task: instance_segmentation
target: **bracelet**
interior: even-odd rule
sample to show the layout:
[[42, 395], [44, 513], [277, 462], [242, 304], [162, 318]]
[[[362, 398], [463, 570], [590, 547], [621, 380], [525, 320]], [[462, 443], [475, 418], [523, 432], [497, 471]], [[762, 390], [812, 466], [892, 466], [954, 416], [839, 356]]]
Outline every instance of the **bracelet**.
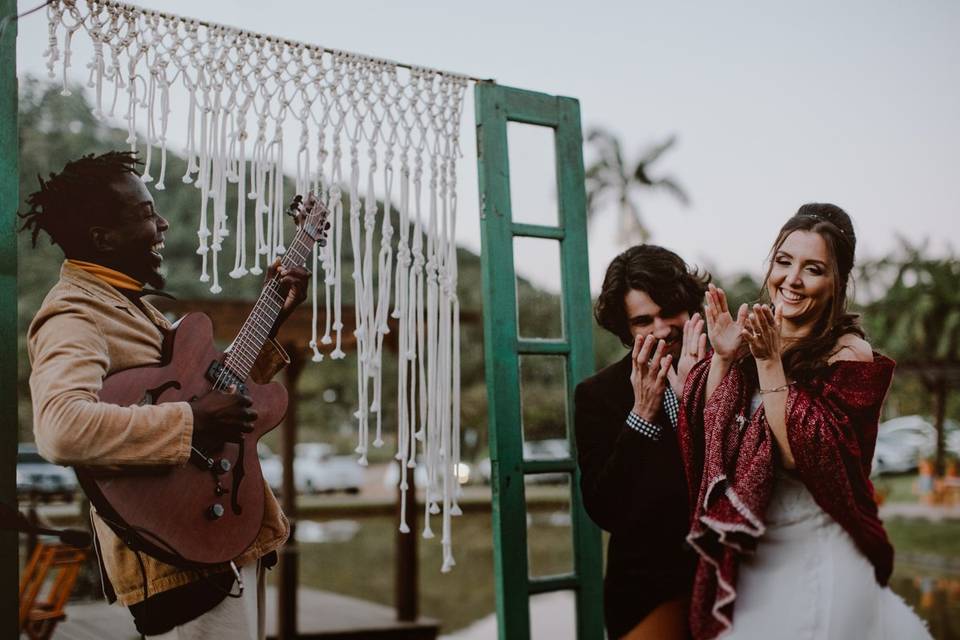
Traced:
[[776, 393], [785, 391], [794, 383], [786, 383], [783, 385], [770, 389], [764, 389], [760, 388], [759, 391], [760, 395], [771, 393]]

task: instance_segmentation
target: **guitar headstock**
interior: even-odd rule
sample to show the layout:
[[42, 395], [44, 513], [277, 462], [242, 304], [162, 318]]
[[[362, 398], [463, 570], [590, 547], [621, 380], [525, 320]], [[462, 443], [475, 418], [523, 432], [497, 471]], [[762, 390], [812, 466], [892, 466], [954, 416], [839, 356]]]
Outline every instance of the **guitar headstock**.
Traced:
[[329, 211], [323, 203], [311, 191], [304, 202], [302, 195], [296, 195], [286, 212], [294, 218], [298, 226], [309, 236], [322, 247], [326, 245], [328, 233], [331, 225], [328, 219]]

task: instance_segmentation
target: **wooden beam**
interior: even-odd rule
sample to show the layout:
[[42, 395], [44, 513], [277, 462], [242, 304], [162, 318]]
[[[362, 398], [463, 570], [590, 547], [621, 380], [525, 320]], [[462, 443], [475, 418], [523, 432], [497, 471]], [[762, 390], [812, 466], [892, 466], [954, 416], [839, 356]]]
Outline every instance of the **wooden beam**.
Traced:
[[902, 360], [897, 362], [897, 372], [916, 375], [920, 376], [928, 387], [943, 382], [949, 387], [960, 387], [960, 363], [945, 361], [920, 361]]
[[283, 490], [282, 495], [282, 505], [290, 525], [290, 538], [279, 552], [278, 611], [278, 637], [282, 640], [293, 640], [298, 636], [297, 603], [299, 550], [296, 540], [297, 512], [296, 507], [296, 493], [294, 479], [294, 450], [296, 441], [297, 421], [298, 416], [297, 383], [306, 359], [299, 354], [291, 353], [291, 361], [285, 371], [289, 396], [287, 412], [282, 427]]

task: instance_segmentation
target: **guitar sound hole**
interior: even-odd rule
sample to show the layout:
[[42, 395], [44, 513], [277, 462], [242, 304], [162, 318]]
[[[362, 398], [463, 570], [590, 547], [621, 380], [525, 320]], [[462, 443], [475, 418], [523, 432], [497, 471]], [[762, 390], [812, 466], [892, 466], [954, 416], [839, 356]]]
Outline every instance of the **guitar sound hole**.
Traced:
[[170, 380], [156, 387], [145, 390], [143, 397], [138, 404], [141, 406], [156, 404], [156, 401], [163, 392], [171, 388], [179, 390], [181, 386], [179, 382], [175, 380]]

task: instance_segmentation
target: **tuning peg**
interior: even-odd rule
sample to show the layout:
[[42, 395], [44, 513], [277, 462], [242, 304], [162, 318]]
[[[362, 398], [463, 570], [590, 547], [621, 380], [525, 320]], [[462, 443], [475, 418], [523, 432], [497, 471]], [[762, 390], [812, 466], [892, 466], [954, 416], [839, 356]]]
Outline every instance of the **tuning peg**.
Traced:
[[286, 211], [287, 215], [292, 217], [296, 217], [300, 212], [301, 207], [303, 199], [302, 195], [296, 195]]

